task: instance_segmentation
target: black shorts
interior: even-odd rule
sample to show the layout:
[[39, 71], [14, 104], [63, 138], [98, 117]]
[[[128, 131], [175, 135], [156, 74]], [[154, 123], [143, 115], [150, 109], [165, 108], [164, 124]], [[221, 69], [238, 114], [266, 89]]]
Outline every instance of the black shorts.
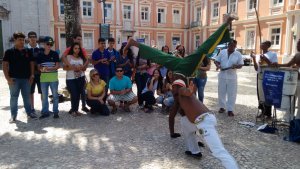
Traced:
[[37, 84], [38, 92], [40, 95], [42, 93], [40, 81], [40, 75], [39, 74], [37, 75], [33, 75], [35, 76], [33, 82], [31, 86], [31, 94], [34, 94], [35, 92], [35, 87]]

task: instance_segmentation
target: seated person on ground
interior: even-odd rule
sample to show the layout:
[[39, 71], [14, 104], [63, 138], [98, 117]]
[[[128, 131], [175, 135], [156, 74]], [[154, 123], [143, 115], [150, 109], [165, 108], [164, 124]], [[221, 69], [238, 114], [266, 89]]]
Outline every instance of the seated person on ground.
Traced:
[[147, 114], [148, 113], [152, 111], [153, 111], [153, 106], [156, 102], [156, 100], [154, 94], [156, 90], [157, 92], [157, 94], [162, 96], [162, 77], [160, 72], [159, 69], [155, 69], [153, 72], [153, 75], [149, 78], [148, 79], [145, 87], [142, 92], [141, 97], [142, 102], [145, 102], [144, 110]]
[[117, 109], [116, 104], [116, 102], [121, 101], [125, 102], [124, 109], [124, 111], [129, 112], [130, 112], [129, 106], [137, 102], [137, 96], [133, 93], [132, 88], [132, 83], [129, 77], [123, 75], [124, 73], [122, 67], [117, 66], [116, 69], [116, 76], [113, 77], [109, 82], [110, 96], [109, 94], [108, 101], [109, 105], [113, 107], [111, 113], [116, 113]]
[[91, 114], [95, 114], [98, 113], [101, 115], [109, 115], [109, 110], [106, 104], [105, 103], [104, 96], [105, 98], [105, 88], [106, 84], [105, 81], [101, 80], [98, 72], [96, 69], [92, 69], [90, 72], [90, 81], [87, 85], [86, 87], [87, 91], [87, 103], [91, 108], [90, 110]]
[[156, 99], [158, 104], [162, 104], [163, 109], [165, 109], [168, 113], [169, 108], [172, 106], [174, 101], [173, 96], [171, 91], [172, 89], [173, 76], [173, 72], [170, 70], [168, 70], [166, 74], [167, 74], [166, 77], [163, 82], [162, 92], [163, 94], [164, 95], [160, 96]]

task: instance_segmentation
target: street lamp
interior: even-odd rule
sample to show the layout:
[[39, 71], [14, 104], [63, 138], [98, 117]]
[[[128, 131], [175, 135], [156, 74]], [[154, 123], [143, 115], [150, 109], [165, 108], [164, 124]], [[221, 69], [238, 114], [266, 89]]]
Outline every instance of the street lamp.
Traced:
[[103, 20], [104, 18], [103, 22], [105, 25], [105, 4], [106, 0], [97, 0], [98, 4], [99, 3], [103, 2]]

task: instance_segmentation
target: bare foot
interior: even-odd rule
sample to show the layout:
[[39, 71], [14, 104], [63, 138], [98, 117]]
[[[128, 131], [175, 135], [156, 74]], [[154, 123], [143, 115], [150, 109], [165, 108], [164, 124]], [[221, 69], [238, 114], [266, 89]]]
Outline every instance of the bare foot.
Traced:
[[228, 24], [232, 24], [230, 23], [234, 20], [238, 20], [239, 18], [237, 15], [233, 14], [226, 14], [227, 19], [226, 22]]

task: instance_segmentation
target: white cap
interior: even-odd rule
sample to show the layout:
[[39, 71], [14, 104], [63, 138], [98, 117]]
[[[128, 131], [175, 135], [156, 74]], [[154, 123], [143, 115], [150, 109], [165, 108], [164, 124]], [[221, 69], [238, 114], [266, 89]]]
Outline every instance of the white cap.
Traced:
[[186, 87], [186, 85], [184, 81], [180, 79], [175, 80], [172, 84], [173, 85], [178, 85], [184, 87]]

